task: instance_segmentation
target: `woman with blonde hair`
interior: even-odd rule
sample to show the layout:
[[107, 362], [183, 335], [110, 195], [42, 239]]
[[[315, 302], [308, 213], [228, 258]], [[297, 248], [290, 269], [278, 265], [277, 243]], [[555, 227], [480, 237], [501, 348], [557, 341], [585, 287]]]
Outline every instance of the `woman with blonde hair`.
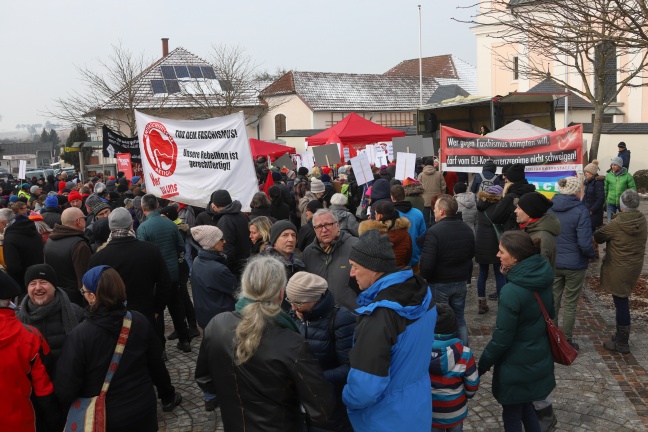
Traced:
[[251, 250], [251, 255], [255, 255], [265, 250], [266, 246], [270, 239], [270, 230], [272, 226], [272, 222], [267, 216], [260, 216], [251, 220], [248, 224], [250, 235], [250, 239], [252, 243]]
[[324, 380], [321, 369], [308, 344], [301, 336], [290, 316], [280, 310], [286, 285], [286, 276], [283, 264], [273, 257], [261, 256], [249, 260], [241, 279], [241, 293], [234, 312], [225, 312], [215, 316], [206, 327], [197, 362], [195, 375], [198, 385], [205, 391], [218, 395], [225, 430], [298, 431], [302, 424], [300, 404], [312, 422], [323, 423], [332, 412], [335, 403], [332, 386]]

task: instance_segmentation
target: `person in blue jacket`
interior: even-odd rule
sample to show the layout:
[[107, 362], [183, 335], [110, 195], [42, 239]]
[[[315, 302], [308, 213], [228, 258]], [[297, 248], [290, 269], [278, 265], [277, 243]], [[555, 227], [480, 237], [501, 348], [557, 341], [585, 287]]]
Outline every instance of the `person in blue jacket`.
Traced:
[[553, 205], [549, 212], [554, 214], [560, 222], [561, 232], [556, 238], [556, 258], [553, 287], [554, 299], [554, 305], [557, 317], [562, 304], [563, 310], [562, 329], [569, 342], [575, 349], [579, 349], [578, 345], [572, 340], [578, 301], [581, 293], [590, 258], [595, 254], [592, 242], [592, 231], [589, 210], [578, 198], [582, 187], [582, 180], [577, 177], [569, 177], [558, 180], [558, 189], [560, 193], [552, 197]]
[[350, 275], [355, 278], [361, 291], [357, 299], [359, 307], [355, 311], [359, 316], [354, 338], [354, 345], [350, 352], [350, 370], [342, 396], [353, 428], [358, 431], [430, 431], [432, 424], [432, 400], [428, 370], [432, 351], [437, 313], [432, 293], [426, 281], [408, 268], [400, 271], [396, 266], [396, 261], [388, 236], [382, 235], [376, 230], [368, 230], [352, 247], [349, 259], [351, 267]]
[[350, 368], [349, 361], [349, 352], [352, 346], [354, 332], [356, 324], [356, 317], [345, 307], [337, 306], [333, 295], [328, 289], [328, 282], [318, 275], [307, 272], [298, 272], [291, 277], [286, 286], [286, 297], [291, 305], [291, 315], [301, 334], [308, 342], [323, 371], [324, 378], [334, 386], [336, 398], [336, 408], [326, 423], [321, 426], [309, 425], [309, 432], [324, 431], [352, 431], [351, 425], [342, 400], [342, 390], [347, 381], [347, 376]]

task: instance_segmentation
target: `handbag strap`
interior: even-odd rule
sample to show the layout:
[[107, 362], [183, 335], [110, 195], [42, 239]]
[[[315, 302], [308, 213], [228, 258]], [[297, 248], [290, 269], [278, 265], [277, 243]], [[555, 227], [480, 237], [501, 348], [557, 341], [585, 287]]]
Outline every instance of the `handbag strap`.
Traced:
[[538, 293], [534, 291], [534, 295], [541, 309], [543, 315], [546, 321], [551, 319], [548, 314], [542, 301]]
[[130, 311], [126, 311], [123, 321], [122, 327], [116, 345], [112, 358], [101, 389], [100, 396], [106, 394], [109, 388], [112, 379], [116, 371], [122, 356], [130, 332], [132, 321], [132, 315]]

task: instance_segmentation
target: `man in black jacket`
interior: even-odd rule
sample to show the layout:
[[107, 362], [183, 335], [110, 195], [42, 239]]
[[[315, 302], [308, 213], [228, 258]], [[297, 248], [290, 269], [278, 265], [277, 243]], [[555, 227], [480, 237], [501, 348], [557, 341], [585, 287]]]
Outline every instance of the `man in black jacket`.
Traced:
[[164, 344], [164, 333], [160, 334], [159, 330], [156, 326], [156, 317], [164, 311], [169, 299], [171, 288], [171, 278], [168, 271], [167, 266], [158, 246], [154, 243], [138, 240], [132, 230], [133, 220], [127, 209], [117, 208], [108, 216], [108, 221], [111, 232], [111, 238], [104, 248], [92, 256], [89, 262], [89, 269], [101, 265], [108, 265], [118, 271], [126, 286], [127, 304], [128, 309], [138, 311], [144, 315], [158, 331], [158, 335]]
[[248, 227], [249, 219], [245, 214], [241, 212], [242, 204], [237, 200], [233, 200], [227, 190], [218, 190], [212, 193], [207, 211], [200, 214], [196, 219], [195, 226], [204, 225], [211, 225], [216, 226], [222, 231], [226, 244], [223, 252], [227, 257], [227, 265], [231, 272], [239, 279], [243, 269], [250, 255], [250, 250], [251, 246]]
[[36, 264], [42, 264], [44, 261], [42, 237], [38, 232], [34, 222], [26, 216], [26, 205], [20, 202], [13, 205], [18, 207], [14, 208], [15, 218], [12, 224], [7, 226], [4, 232], [3, 250], [5, 265], [8, 273], [16, 282], [21, 287], [21, 291], [23, 295], [27, 292], [24, 283], [25, 270], [30, 266]]
[[467, 289], [467, 280], [472, 272], [472, 259], [474, 255], [475, 239], [472, 229], [465, 223], [456, 217], [458, 205], [452, 196], [444, 194], [439, 196], [434, 206], [434, 215], [436, 222], [427, 232], [421, 256], [421, 274], [428, 282], [433, 290], [436, 302], [448, 304], [455, 313], [459, 329], [459, 335], [464, 345], [468, 347], [468, 332], [464, 314]]
[[61, 216], [61, 224], [56, 224], [44, 248], [45, 261], [56, 269], [59, 282], [59, 287], [63, 289], [72, 302], [82, 307], [86, 304], [79, 290], [82, 286], [82, 277], [88, 268], [88, 264], [92, 251], [88, 239], [85, 235], [85, 217], [82, 211], [74, 206], [65, 210]]
[[505, 230], [519, 229], [515, 212], [517, 201], [520, 197], [527, 193], [534, 192], [536, 187], [532, 184], [529, 184], [525, 176], [525, 166], [522, 164], [514, 164], [506, 170], [506, 183], [504, 186], [504, 197], [498, 203], [491, 216], [491, 222], [495, 224], [502, 224]]

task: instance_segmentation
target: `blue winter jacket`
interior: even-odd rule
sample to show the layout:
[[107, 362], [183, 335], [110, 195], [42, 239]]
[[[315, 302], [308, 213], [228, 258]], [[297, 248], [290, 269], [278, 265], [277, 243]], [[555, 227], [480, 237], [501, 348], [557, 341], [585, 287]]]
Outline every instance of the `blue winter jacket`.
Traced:
[[412, 241], [412, 257], [409, 263], [409, 266], [414, 266], [420, 262], [421, 248], [416, 241], [418, 237], [425, 234], [427, 230], [423, 213], [419, 210], [413, 207], [411, 202], [405, 201], [401, 202], [395, 202], [394, 205], [399, 214], [400, 217], [405, 217], [410, 221], [410, 225], [408, 231]]
[[554, 214], [560, 222], [561, 228], [561, 232], [556, 238], [556, 254], [555, 269], [562, 269], [577, 270], [588, 268], [589, 258], [594, 256], [595, 252], [592, 243], [592, 236], [591, 221], [587, 207], [576, 197], [571, 195], [556, 194], [552, 199], [553, 205], [549, 212]]
[[179, 265], [178, 263], [179, 255], [184, 249], [184, 244], [177, 225], [168, 219], [161, 216], [158, 210], [148, 214], [145, 220], [139, 227], [137, 231], [137, 239], [147, 241], [157, 244], [163, 256], [168, 268], [171, 280], [175, 282], [179, 281]]
[[429, 432], [432, 424], [432, 401], [428, 371], [432, 350], [437, 313], [432, 294], [425, 280], [408, 269], [384, 275], [359, 295], [357, 302], [360, 306], [356, 311], [360, 316], [354, 337], [354, 345], [350, 354], [351, 369], [343, 393], [343, 397], [354, 431], [424, 431]]
[[212, 318], [222, 312], [233, 311], [236, 301], [235, 294], [238, 287], [237, 279], [226, 265], [227, 261], [224, 255], [215, 250], [207, 250], [201, 249], [193, 262], [193, 268], [191, 276], [191, 284], [197, 324], [204, 329]]

